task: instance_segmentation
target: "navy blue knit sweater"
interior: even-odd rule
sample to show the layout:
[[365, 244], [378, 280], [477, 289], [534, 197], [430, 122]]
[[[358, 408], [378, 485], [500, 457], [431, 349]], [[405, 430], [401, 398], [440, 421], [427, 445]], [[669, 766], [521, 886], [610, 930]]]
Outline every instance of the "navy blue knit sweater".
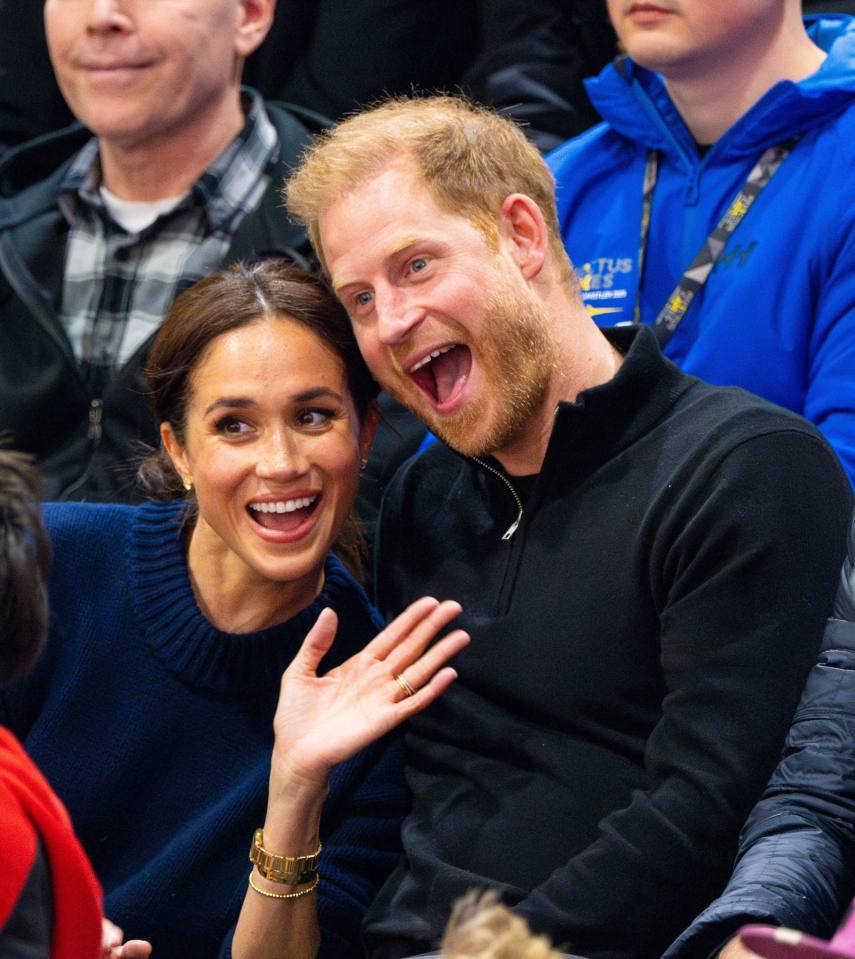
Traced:
[[[56, 555], [51, 581], [52, 627], [46, 652], [31, 679], [4, 690], [0, 720], [14, 730], [68, 807], [79, 835], [105, 888], [105, 912], [131, 938], [151, 939], [157, 959], [227, 956], [250, 870], [247, 856], [253, 830], [263, 823], [273, 736], [272, 725], [281, 674], [323, 606], [335, 608], [341, 621], [339, 635], [322, 668], [330, 668], [363, 646], [377, 631], [381, 621], [361, 589], [335, 557], [327, 558], [325, 587], [316, 602], [291, 620], [272, 629], [238, 635], [219, 632], [203, 616], [194, 599], [182, 546], [180, 504], [148, 504], [138, 507], [57, 503], [44, 508]], [[399, 821], [407, 800], [397, 743], [383, 742], [335, 769], [321, 825], [322, 853], [319, 911], [323, 957], [360, 956], [358, 922], [380, 883], [399, 858]]]

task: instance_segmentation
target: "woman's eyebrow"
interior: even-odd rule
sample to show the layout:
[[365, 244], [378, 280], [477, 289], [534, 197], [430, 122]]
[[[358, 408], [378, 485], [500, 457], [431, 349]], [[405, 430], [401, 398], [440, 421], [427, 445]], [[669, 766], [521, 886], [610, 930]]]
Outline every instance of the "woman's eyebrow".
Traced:
[[[221, 407], [236, 408], [254, 408], [259, 405], [256, 400], [246, 397], [232, 397], [226, 396], [214, 400], [204, 411], [203, 416], [207, 416], [213, 411]], [[305, 402], [324, 397], [329, 397], [341, 403], [345, 401], [343, 396], [336, 391], [325, 387], [316, 387], [294, 395], [290, 398], [290, 402]]]
[[293, 400], [297, 402], [304, 402], [323, 397], [329, 397], [334, 399], [341, 403], [344, 403], [344, 397], [336, 391], [326, 387], [317, 387], [303, 392], [294, 396]]
[[257, 402], [247, 397], [220, 397], [211, 403], [205, 410], [203, 415], [206, 416], [215, 409], [222, 407], [240, 408], [253, 407], [258, 406]]

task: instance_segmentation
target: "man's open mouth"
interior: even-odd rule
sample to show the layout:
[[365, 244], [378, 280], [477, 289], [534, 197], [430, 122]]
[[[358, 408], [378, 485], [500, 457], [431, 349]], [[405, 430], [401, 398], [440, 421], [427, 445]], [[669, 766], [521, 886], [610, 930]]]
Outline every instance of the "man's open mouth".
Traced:
[[445, 407], [452, 405], [460, 395], [470, 375], [472, 364], [472, 355], [470, 349], [462, 344], [449, 344], [434, 349], [410, 367], [409, 374], [419, 388], [440, 411]]
[[320, 501], [320, 495], [316, 495], [274, 501], [256, 502], [250, 503], [247, 507], [247, 511], [253, 521], [268, 529], [283, 532], [290, 532], [300, 527], [312, 514]]

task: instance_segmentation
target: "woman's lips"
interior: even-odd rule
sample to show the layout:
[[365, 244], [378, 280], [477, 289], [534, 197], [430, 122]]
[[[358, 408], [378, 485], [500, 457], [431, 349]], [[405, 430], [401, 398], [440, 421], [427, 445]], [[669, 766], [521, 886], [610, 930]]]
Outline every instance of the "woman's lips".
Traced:
[[302, 538], [310, 531], [317, 521], [317, 508], [321, 500], [320, 494], [313, 494], [297, 498], [283, 498], [281, 502], [289, 507], [285, 509], [270, 508], [278, 504], [271, 502], [255, 505], [263, 508], [254, 508], [251, 503], [246, 509], [254, 528], [262, 538], [275, 542], [288, 542]]

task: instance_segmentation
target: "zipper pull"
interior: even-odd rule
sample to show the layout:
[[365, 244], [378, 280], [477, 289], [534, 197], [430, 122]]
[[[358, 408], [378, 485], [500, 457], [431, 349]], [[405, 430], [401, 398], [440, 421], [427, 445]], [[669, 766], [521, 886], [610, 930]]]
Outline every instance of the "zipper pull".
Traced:
[[88, 438], [93, 441], [100, 440], [102, 433], [103, 402], [99, 399], [93, 399], [91, 402], [88, 416], [89, 420]]
[[510, 540], [516, 531], [521, 521], [522, 515], [522, 511], [521, 511], [516, 519], [503, 535], [501, 540], [506, 541]]

